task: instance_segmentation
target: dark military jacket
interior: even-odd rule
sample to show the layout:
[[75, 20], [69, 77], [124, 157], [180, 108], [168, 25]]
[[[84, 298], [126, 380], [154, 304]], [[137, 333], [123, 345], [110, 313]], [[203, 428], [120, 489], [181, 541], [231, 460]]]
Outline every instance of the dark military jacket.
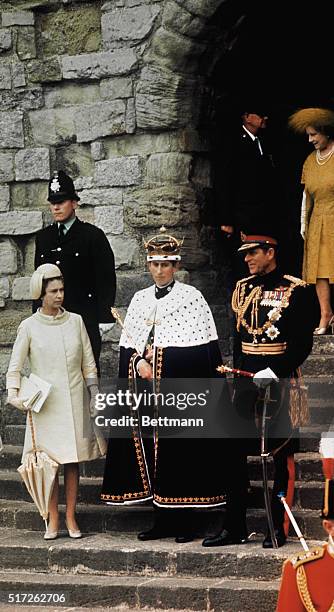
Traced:
[[237, 282], [232, 301], [232, 307], [236, 315], [236, 327], [234, 347], [234, 367], [254, 372], [270, 367], [278, 377], [290, 377], [305, 360], [312, 350], [314, 322], [313, 302], [309, 287], [300, 279], [283, 274], [278, 268], [263, 276], [252, 276]]
[[[58, 225], [55, 223], [39, 231], [36, 236], [35, 268], [44, 263], [52, 263], [58, 265], [64, 277], [65, 289], [64, 307], [68, 310], [81, 315], [87, 328], [97, 327], [98, 323], [114, 322], [110, 309], [114, 303], [116, 283], [114, 256], [107, 238], [102, 230], [91, 224], [81, 221], [77, 218], [66, 234], [61, 240], [58, 234]], [[39, 306], [38, 302], [34, 302], [34, 311]]]

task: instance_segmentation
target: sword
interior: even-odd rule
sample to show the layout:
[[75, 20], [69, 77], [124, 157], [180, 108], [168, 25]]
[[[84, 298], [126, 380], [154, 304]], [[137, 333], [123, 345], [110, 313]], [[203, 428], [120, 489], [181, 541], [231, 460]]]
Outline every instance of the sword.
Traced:
[[284, 507], [294, 528], [301, 545], [306, 552], [309, 551], [308, 545], [307, 544], [301, 532], [288, 504], [287, 503], [284, 494], [284, 492], [279, 492], [278, 496]]
[[251, 378], [253, 378], [255, 374], [248, 371], [242, 370], [235, 368], [230, 367], [222, 364], [222, 365], [217, 367], [216, 369], [219, 373], [223, 374], [224, 373], [234, 373], [243, 376]]
[[270, 534], [273, 546], [276, 550], [278, 547], [274, 526], [271, 507], [271, 502], [269, 493], [268, 478], [268, 469], [267, 459], [270, 454], [267, 450], [266, 445], [267, 438], [266, 434], [268, 417], [267, 416], [267, 407], [270, 400], [270, 386], [267, 386], [263, 400], [263, 407], [261, 427], [261, 458], [263, 478], [263, 485], [265, 506], [269, 529]]

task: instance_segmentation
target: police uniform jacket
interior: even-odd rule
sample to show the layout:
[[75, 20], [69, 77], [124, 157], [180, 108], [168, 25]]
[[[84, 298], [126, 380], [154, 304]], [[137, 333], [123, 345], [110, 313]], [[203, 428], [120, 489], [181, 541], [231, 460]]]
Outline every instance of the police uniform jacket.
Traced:
[[[63, 238], [59, 238], [57, 222], [39, 231], [36, 236], [35, 268], [44, 263], [52, 263], [58, 265], [64, 277], [65, 289], [64, 307], [68, 310], [82, 315], [86, 328], [97, 327], [98, 323], [114, 322], [109, 308], [114, 304], [116, 282], [114, 256], [108, 241], [103, 231], [92, 224], [84, 222], [77, 218]], [[34, 312], [39, 304], [34, 303]]]

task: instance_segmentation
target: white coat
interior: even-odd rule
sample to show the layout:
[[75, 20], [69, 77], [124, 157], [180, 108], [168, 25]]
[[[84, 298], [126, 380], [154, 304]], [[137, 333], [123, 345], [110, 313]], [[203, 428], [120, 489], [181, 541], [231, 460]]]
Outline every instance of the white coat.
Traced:
[[[14, 345], [7, 374], [7, 388], [20, 388], [21, 371], [27, 356], [30, 363], [30, 371], [52, 385], [49, 395], [39, 413], [33, 413], [33, 418], [37, 447], [45, 452], [59, 464], [74, 463], [98, 458], [104, 451], [105, 443], [99, 436], [99, 443], [93, 429], [89, 411], [89, 394], [85, 382], [89, 378], [93, 383], [97, 376], [95, 363], [88, 335], [81, 316], [61, 309], [56, 316], [43, 315], [40, 310], [20, 324]], [[27, 421], [24, 445], [23, 456], [32, 449], [30, 428]]]

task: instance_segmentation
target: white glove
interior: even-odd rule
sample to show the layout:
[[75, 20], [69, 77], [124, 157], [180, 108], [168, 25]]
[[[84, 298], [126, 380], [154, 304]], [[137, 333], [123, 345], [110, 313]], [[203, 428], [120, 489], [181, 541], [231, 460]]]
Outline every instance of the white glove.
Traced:
[[28, 410], [26, 406], [24, 406], [23, 401], [25, 401], [29, 398], [26, 398], [22, 400], [18, 398], [18, 389], [14, 388], [9, 388], [8, 391], [7, 403], [20, 410], [24, 412]]
[[96, 409], [96, 396], [99, 392], [99, 389], [97, 385], [91, 385], [90, 387], [89, 385], [90, 398], [90, 402], [89, 407], [90, 415], [93, 419], [99, 413]]
[[279, 383], [279, 380], [275, 373], [268, 367], [266, 369], [258, 371], [254, 376], [253, 378], [253, 382], [255, 383], [257, 387], [261, 388], [265, 388], [274, 381]]
[[302, 223], [301, 226], [300, 233], [303, 239], [305, 240], [306, 227], [305, 223]]
[[115, 323], [99, 323], [99, 329], [100, 335], [102, 338], [104, 334], [108, 332], [113, 328]]

